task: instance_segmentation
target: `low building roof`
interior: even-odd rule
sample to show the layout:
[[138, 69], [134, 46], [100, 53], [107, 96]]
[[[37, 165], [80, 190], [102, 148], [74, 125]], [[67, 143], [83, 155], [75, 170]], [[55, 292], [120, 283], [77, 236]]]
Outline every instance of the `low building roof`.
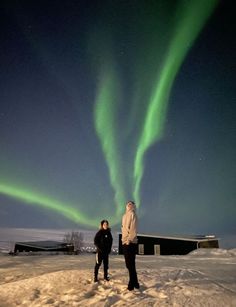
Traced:
[[67, 243], [54, 241], [31, 241], [29, 242], [16, 242], [15, 245], [20, 245], [30, 247], [42, 248], [46, 249], [50, 249], [57, 248], [62, 246], [67, 245]]
[[[195, 242], [206, 241], [214, 241], [219, 239], [214, 236], [216, 235], [170, 235], [166, 235], [148, 234], [144, 234], [138, 233], [137, 236], [146, 237], [156, 238], [165, 239], [176, 240], [191, 241]], [[121, 234], [120, 231], [119, 234]]]
[[218, 240], [214, 235], [186, 235], [176, 236], [178, 235], [170, 236], [159, 235], [145, 234], [137, 234], [138, 236], [151, 237], [156, 238], [177, 240], [192, 241], [197, 242], [201, 241], [205, 241]]

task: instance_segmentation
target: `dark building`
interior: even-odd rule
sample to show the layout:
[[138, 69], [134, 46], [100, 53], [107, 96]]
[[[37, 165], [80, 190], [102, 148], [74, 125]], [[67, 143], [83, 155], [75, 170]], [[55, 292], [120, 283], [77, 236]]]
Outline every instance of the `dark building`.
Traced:
[[16, 242], [15, 244], [14, 253], [16, 254], [20, 252], [70, 252], [74, 250], [74, 249], [73, 245], [68, 245], [70, 244], [60, 242], [52, 241], [37, 241], [33, 242]]
[[[213, 236], [194, 236], [176, 237], [147, 235], [143, 234], [138, 234], [137, 254], [142, 255], [184, 255], [198, 248], [218, 248], [219, 246], [218, 239]], [[121, 238], [121, 234], [119, 234], [119, 254], [123, 254], [122, 247]]]

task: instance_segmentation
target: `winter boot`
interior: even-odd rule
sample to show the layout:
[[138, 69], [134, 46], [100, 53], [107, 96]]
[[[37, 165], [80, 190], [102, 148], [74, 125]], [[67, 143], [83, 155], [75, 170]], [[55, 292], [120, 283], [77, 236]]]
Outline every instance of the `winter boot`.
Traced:
[[108, 275], [108, 272], [106, 270], [104, 273], [104, 280], [109, 281], [110, 279]]

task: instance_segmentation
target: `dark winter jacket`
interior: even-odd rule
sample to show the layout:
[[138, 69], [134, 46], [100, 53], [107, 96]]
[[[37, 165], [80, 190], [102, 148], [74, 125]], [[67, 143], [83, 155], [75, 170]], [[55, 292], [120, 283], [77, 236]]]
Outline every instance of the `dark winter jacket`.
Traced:
[[97, 251], [101, 252], [105, 254], [109, 254], [111, 250], [113, 239], [110, 229], [110, 228], [106, 229], [100, 229], [96, 234], [94, 239], [94, 243], [97, 248]]

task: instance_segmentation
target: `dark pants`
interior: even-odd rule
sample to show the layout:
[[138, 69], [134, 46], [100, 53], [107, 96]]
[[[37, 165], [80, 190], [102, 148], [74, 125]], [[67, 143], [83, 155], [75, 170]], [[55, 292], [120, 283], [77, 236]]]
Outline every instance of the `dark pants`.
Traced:
[[98, 271], [100, 267], [102, 262], [103, 262], [104, 272], [104, 278], [106, 279], [108, 276], [108, 271], [109, 259], [108, 261], [109, 254], [105, 253], [97, 252], [96, 255], [96, 262], [94, 272], [94, 276], [96, 279], [98, 275]]
[[135, 261], [136, 255], [137, 244], [133, 244], [131, 243], [128, 245], [123, 245], [123, 250], [126, 266], [129, 272], [129, 282], [128, 287], [132, 288], [138, 286], [138, 281], [137, 277]]

